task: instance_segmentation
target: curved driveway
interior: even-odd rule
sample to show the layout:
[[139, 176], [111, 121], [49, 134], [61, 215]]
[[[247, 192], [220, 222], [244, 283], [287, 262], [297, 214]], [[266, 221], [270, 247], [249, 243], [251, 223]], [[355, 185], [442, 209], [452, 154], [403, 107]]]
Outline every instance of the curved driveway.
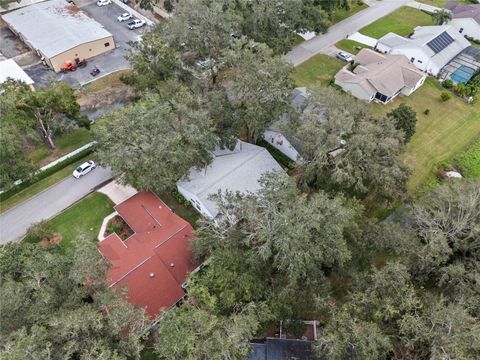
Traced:
[[44, 219], [49, 219], [81, 199], [93, 191], [101, 184], [111, 179], [113, 173], [108, 169], [99, 167], [80, 179], [76, 179], [71, 176], [48, 188], [35, 196], [0, 215], [0, 244], [4, 244], [9, 242], [21, 240], [29, 226]]

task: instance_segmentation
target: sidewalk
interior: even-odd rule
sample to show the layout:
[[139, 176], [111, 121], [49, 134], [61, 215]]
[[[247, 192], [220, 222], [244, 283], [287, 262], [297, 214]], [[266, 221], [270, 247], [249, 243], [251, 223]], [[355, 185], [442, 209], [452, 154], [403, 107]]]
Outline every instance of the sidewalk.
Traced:
[[430, 5], [429, 5], [415, 1], [412, 1], [408, 3], [407, 2], [406, 6], [417, 9], [425, 11], [431, 13], [442, 10], [443, 9]]

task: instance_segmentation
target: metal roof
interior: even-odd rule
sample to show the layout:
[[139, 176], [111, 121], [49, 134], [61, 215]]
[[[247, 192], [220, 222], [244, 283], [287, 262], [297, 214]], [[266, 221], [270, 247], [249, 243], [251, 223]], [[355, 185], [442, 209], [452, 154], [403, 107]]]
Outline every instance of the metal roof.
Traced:
[[49, 58], [53, 57], [79, 45], [112, 36], [112, 34], [103, 28], [103, 26], [88, 16], [76, 6], [68, 3], [64, 0], [51, 0], [31, 5], [14, 11], [1, 16], [3, 19], [12, 29], [21, 34], [25, 41], [29, 43], [31, 47], [37, 49], [45, 56]]
[[29, 85], [35, 84], [34, 82], [23, 70], [13, 59], [7, 59], [9, 60], [0, 61], [0, 83], [4, 83], [8, 79], [10, 78], [14, 80], [21, 81]]

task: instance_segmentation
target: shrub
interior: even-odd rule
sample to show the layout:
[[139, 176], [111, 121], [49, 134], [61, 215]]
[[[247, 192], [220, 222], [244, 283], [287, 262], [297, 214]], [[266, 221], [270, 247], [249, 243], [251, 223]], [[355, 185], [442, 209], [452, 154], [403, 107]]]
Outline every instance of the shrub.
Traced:
[[34, 242], [38, 242], [44, 239], [49, 239], [52, 237], [53, 233], [53, 228], [50, 222], [46, 220], [41, 221], [33, 224], [27, 229], [26, 238], [30, 241]]
[[449, 101], [447, 100], [451, 99], [451, 94], [448, 92], [442, 92], [441, 95], [441, 100], [444, 102]]
[[448, 79], [442, 82], [442, 86], [447, 89], [449, 89], [453, 88], [454, 84], [452, 80]]
[[164, 9], [169, 13], [171, 13], [174, 9], [173, 5], [171, 1], [172, 0], [164, 0]]
[[480, 139], [478, 139], [469, 147], [455, 158], [455, 162], [461, 171], [464, 176], [471, 178], [480, 177]]
[[425, 109], [424, 114], [428, 116], [430, 112], [430, 109], [426, 108], [428, 109]]

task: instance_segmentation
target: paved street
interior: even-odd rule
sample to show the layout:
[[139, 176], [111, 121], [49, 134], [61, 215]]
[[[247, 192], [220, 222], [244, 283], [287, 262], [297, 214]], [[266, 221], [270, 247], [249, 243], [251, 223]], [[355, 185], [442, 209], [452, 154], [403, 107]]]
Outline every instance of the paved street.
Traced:
[[90, 173], [79, 179], [69, 177], [51, 187], [25, 202], [0, 215], [0, 244], [3, 244], [21, 239], [30, 225], [43, 219], [48, 219], [53, 217], [91, 192], [97, 187], [111, 178], [111, 171], [104, 168], [98, 168]]
[[384, 0], [376, 3], [372, 6], [332, 26], [326, 34], [321, 34], [311, 39], [300, 44], [284, 56], [284, 59], [296, 66], [300, 64], [317, 54], [327, 52], [332, 45], [343, 39], [348, 35], [357, 32], [358, 30], [401, 7], [412, 1], [410, 0]]

